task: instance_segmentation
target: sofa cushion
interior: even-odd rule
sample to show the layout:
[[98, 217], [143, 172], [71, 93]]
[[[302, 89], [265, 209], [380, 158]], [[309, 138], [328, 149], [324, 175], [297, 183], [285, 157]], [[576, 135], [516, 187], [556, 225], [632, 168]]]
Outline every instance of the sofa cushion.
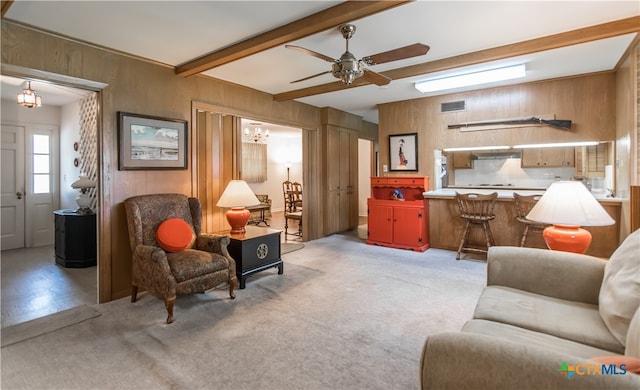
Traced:
[[483, 291], [480, 297], [474, 313], [474, 319], [483, 319], [512, 325], [589, 345], [601, 349], [620, 354], [624, 354], [624, 346], [611, 334], [600, 316], [596, 305], [559, 299], [501, 286], [488, 286]]
[[626, 342], [625, 355], [637, 358], [640, 358], [640, 308], [638, 308], [631, 321], [629, 327], [626, 338]]
[[565, 353], [588, 359], [594, 357], [611, 355], [610, 351], [604, 350], [580, 343], [561, 338], [544, 333], [537, 332], [519, 327], [494, 321], [480, 320], [469, 320], [463, 327], [461, 331], [482, 334], [520, 343], [531, 346], [536, 346], [544, 349], [548, 351], [554, 351], [560, 353]]
[[605, 267], [604, 275], [599, 296], [599, 310], [603, 320], [615, 338], [626, 345], [626, 336], [630, 321], [640, 305], [640, 228], [628, 236], [612, 255]]

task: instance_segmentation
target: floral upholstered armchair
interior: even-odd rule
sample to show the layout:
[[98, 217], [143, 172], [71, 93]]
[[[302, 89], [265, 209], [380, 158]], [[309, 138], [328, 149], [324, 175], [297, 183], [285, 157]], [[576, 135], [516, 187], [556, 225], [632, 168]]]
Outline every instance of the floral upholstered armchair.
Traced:
[[[228, 236], [201, 233], [202, 212], [199, 200], [180, 194], [157, 194], [137, 196], [127, 199], [124, 203], [126, 212], [132, 256], [132, 302], [136, 302], [138, 288], [146, 289], [150, 294], [164, 300], [168, 316], [166, 322], [170, 324], [173, 320], [173, 307], [177, 295], [203, 292], [224, 283], [229, 283], [229, 294], [231, 299], [235, 298], [234, 289], [237, 285], [236, 268], [235, 262], [228, 252], [227, 247], [230, 242]], [[176, 236], [184, 237], [184, 247], [169, 246], [169, 251], [162, 248], [165, 239], [157, 233], [165, 221], [178, 221], [184, 234], [169, 233], [169, 241]]]

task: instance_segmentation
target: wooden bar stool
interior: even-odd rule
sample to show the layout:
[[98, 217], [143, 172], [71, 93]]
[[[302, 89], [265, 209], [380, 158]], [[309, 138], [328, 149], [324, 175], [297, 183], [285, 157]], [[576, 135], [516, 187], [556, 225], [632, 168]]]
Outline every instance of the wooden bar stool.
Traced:
[[[460, 194], [456, 192], [456, 199], [459, 209], [461, 218], [466, 222], [455, 260], [459, 260], [462, 252], [470, 252], [487, 253], [489, 247], [496, 244], [488, 221], [495, 219], [494, 207], [497, 196], [497, 192], [486, 195], [472, 193], [466, 194]], [[469, 245], [469, 236], [472, 227], [479, 227], [483, 229], [485, 239], [486, 249]]]
[[541, 232], [549, 225], [546, 224], [530, 220], [526, 218], [528, 214], [535, 205], [542, 195], [529, 195], [527, 196], [513, 193], [516, 209], [516, 220], [520, 222], [524, 225], [523, 233], [521, 239], [520, 246], [524, 247], [526, 242], [527, 236], [530, 231]]

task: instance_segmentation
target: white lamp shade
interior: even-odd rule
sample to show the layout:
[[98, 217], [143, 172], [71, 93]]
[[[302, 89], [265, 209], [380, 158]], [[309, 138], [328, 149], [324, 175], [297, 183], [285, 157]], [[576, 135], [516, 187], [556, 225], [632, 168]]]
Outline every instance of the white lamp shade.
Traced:
[[246, 182], [242, 180], [231, 180], [218, 201], [216, 205], [219, 207], [229, 208], [236, 207], [255, 206], [260, 204], [260, 202]]
[[80, 176], [80, 178], [72, 183], [71, 186], [72, 188], [77, 189], [89, 188], [93, 188], [96, 186], [96, 182], [92, 180], [91, 180], [86, 176]]
[[578, 181], [557, 181], [552, 183], [541, 198], [527, 215], [527, 219], [549, 224], [553, 224], [575, 226], [607, 226], [616, 223], [609, 215], [601, 205], [582, 183]]

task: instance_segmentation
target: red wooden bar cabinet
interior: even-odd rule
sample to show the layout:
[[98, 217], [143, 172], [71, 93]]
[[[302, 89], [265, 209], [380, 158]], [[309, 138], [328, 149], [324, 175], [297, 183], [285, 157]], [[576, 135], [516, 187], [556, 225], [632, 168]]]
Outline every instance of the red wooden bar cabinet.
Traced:
[[429, 248], [428, 230], [428, 203], [422, 193], [429, 190], [429, 177], [371, 177], [371, 196], [368, 200], [368, 236], [367, 243], [395, 248], [408, 249], [422, 252]]

